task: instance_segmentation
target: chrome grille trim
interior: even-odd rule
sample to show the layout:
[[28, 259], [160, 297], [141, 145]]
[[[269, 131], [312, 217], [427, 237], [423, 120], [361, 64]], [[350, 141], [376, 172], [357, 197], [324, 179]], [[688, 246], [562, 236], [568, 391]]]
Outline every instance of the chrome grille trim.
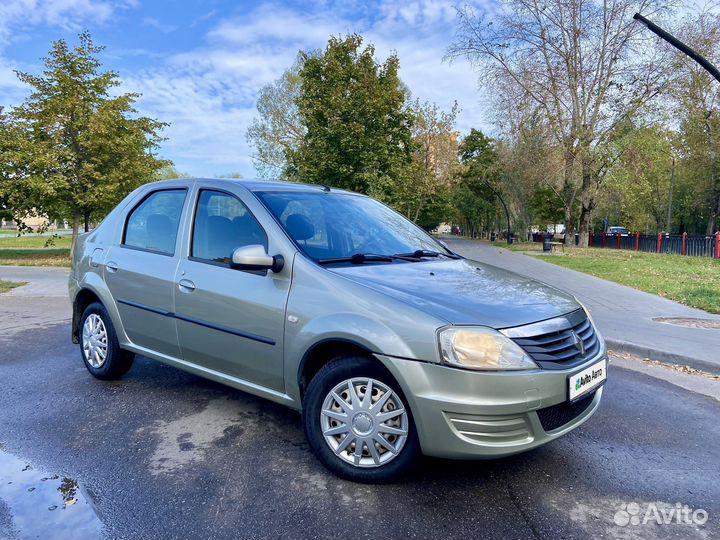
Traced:
[[[523, 326], [499, 330], [505, 335], [510, 338], [521, 347], [535, 361], [542, 367], [553, 368], [568, 367], [572, 364], [590, 359], [601, 353], [602, 344], [589, 318], [583, 309], [579, 309], [564, 316]], [[578, 340], [582, 340], [582, 348], [579, 344]], [[580, 351], [584, 347], [584, 354]]]

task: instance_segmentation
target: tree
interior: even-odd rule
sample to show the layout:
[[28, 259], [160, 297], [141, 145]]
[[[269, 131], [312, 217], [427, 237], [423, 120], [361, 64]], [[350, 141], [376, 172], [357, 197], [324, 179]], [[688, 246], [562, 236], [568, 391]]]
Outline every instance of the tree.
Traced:
[[276, 81], [263, 87], [260, 91], [257, 103], [258, 117], [255, 117], [246, 134], [247, 141], [256, 149], [253, 158], [255, 167], [261, 177], [273, 179], [280, 179], [285, 177], [288, 155], [296, 151], [304, 140], [306, 129], [298, 113], [297, 102], [300, 96], [301, 79], [300, 74], [306, 58], [313, 57], [316, 53], [301, 53], [297, 57], [293, 65]]
[[667, 80], [666, 62], [657, 57], [669, 53], [656, 47], [645, 48], [659, 52], [652, 56], [642, 47], [646, 33], [632, 21], [632, 14], [638, 10], [649, 16], [665, 13], [669, 2], [664, 0], [613, 0], [601, 3], [582, 0], [505, 0], [503, 7], [490, 19], [480, 16], [470, 7], [460, 8], [458, 34], [448, 53], [450, 57], [465, 57], [480, 67], [486, 87], [496, 87], [499, 81], [509, 81], [507, 87], [515, 90], [518, 102], [528, 97], [535, 103], [557, 145], [563, 152], [562, 194], [565, 210], [566, 242], [571, 242], [574, 235], [573, 209], [576, 198], [580, 199], [580, 245], [586, 247], [591, 216], [597, 204], [598, 191], [607, 169], [602, 148], [619, 122], [631, 115], [662, 90]]
[[173, 165], [168, 165], [156, 171], [154, 179], [157, 180], [168, 180], [177, 179], [190, 178], [193, 176], [188, 173], [179, 170]]
[[167, 124], [145, 117], [139, 117], [133, 106], [139, 94], [128, 93], [112, 96], [111, 90], [120, 85], [119, 76], [113, 71], [101, 71], [101, 63], [97, 56], [104, 48], [95, 45], [88, 32], [79, 35], [79, 45], [71, 49], [65, 40], [54, 41], [41, 76], [17, 71], [18, 78], [32, 88], [31, 96], [11, 112], [11, 123], [17, 137], [13, 150], [14, 159], [3, 191], [13, 202], [12, 209], [18, 220], [31, 210], [51, 216], [69, 217], [73, 225], [73, 249], [82, 220], [87, 231], [91, 217], [99, 218], [111, 209], [134, 188], [153, 179], [157, 172], [170, 163], [152, 156], [162, 140], [158, 132]]
[[322, 54], [311, 56], [303, 53], [300, 73], [300, 92], [296, 102], [300, 119], [306, 130], [302, 143], [287, 152], [287, 176], [294, 180], [327, 185], [369, 194], [384, 200], [390, 200], [406, 176], [412, 157], [412, 115], [404, 107], [407, 91], [398, 77], [398, 57], [393, 54], [382, 64], [376, 63], [372, 44], [362, 48], [363, 40], [361, 36], [353, 34], [343, 38], [331, 38]]
[[460, 222], [467, 233], [474, 237], [483, 229], [490, 229], [496, 223], [498, 214], [501, 170], [496, 149], [493, 140], [478, 130], [472, 128], [470, 132], [461, 142], [458, 149], [458, 155], [462, 164], [462, 168], [457, 182], [453, 191], [453, 204], [457, 214], [456, 218]]
[[632, 230], [659, 231], [669, 231], [667, 220], [670, 198], [674, 150], [672, 133], [660, 125], [644, 126], [637, 126], [628, 121], [618, 131], [618, 136], [614, 144], [618, 157], [615, 165], [608, 175], [607, 185], [608, 191], [615, 192], [615, 201], [622, 201], [622, 211], [617, 213], [614, 224], [626, 226]]
[[456, 102], [449, 112], [441, 110], [435, 103], [421, 102], [417, 99], [408, 105], [407, 109], [413, 117], [412, 130], [412, 161], [409, 172], [401, 186], [395, 194], [396, 200], [390, 202], [405, 213], [408, 218], [427, 229], [432, 229], [447, 217], [451, 184], [459, 169], [458, 150], [458, 134], [455, 130], [455, 123], [459, 109]]
[[[671, 93], [673, 98], [676, 118], [680, 119], [680, 133], [685, 153], [684, 166], [692, 186], [693, 197], [695, 201], [694, 210], [706, 223], [705, 232], [710, 235], [719, 228], [720, 222], [720, 156], [718, 149], [720, 145], [720, 85], [706, 70], [683, 54], [677, 53], [676, 64], [679, 68]], [[716, 65], [720, 62], [720, 16], [710, 11], [702, 11], [696, 16], [685, 21], [678, 32], [682, 40]]]

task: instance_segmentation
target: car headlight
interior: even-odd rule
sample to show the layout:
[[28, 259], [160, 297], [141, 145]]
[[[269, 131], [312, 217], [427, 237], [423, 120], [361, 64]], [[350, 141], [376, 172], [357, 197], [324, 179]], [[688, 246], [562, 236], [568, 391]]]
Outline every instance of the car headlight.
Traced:
[[448, 327], [438, 332], [438, 338], [441, 357], [444, 363], [458, 367], [477, 370], [518, 370], [537, 369], [537, 365], [517, 344], [494, 329], [483, 327]]

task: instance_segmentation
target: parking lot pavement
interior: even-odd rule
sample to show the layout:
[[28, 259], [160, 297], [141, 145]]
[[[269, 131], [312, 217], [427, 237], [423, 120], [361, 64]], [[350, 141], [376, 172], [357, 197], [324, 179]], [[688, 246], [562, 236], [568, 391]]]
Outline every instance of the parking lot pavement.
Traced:
[[680, 318], [720, 320], [720, 316], [680, 304], [664, 298], [546, 262], [537, 257], [501, 249], [501, 244], [493, 245], [472, 240], [448, 236], [444, 238], [453, 250], [471, 259], [490, 264], [533, 278], [573, 294], [589, 308], [598, 327], [613, 349], [622, 350], [668, 362], [686, 364], [720, 374], [720, 329], [699, 328], [656, 322], [655, 318]]

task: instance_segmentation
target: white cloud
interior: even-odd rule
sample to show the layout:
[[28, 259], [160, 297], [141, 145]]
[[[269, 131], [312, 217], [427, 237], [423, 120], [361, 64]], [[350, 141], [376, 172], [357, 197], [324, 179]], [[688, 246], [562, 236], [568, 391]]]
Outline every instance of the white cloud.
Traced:
[[[452, 39], [455, 26], [455, 11], [452, 2], [444, 0], [423, 0], [419, 1], [383, 0], [370, 4], [362, 1], [330, 3], [320, 0], [306, 3], [302, 9], [293, 9], [274, 3], [264, 3], [241, 15], [223, 19], [221, 13], [210, 11], [195, 21], [217, 21], [206, 35], [202, 46], [164, 57], [148, 56], [144, 67], [135, 70], [121, 69], [124, 90], [143, 94], [137, 105], [142, 113], [172, 123], [165, 133], [168, 139], [163, 146], [163, 155], [175, 161], [179, 169], [199, 176], [236, 170], [249, 177], [254, 175], [251, 160], [252, 151], [245, 139], [245, 133], [255, 113], [255, 102], [260, 88], [276, 79], [294, 60], [299, 49], [308, 50], [323, 48], [330, 36], [358, 32], [375, 44], [379, 61], [395, 50], [400, 58], [400, 75], [415, 97], [436, 102], [448, 110], [456, 99], [462, 108], [458, 121], [459, 130], [467, 131], [472, 127], [487, 127], [477, 89], [477, 76], [466, 62], [458, 62], [451, 65], [443, 61], [444, 52]], [[129, 4], [125, 1], [97, 0], [15, 0], [0, 5], [0, 20], [5, 14], [12, 22], [0, 22], [0, 40], [21, 24], [18, 13], [35, 10], [38, 23], [70, 28], [88, 21], [103, 23], [117, 10]], [[148, 16], [143, 22], [147, 26], [170, 31], [172, 27]], [[146, 52], [138, 50], [134, 63]], [[0, 57], [0, 74], [6, 71]], [[6, 81], [0, 76], [0, 92]], [[107, 55], [119, 53], [108, 49]]]
[[356, 9], [346, 3], [339, 7], [306, 5], [302, 12], [273, 4], [263, 4], [242, 16], [222, 20], [207, 33], [205, 46], [169, 57], [163, 65], [126, 78], [127, 87], [144, 95], [139, 104], [145, 113], [173, 123], [166, 133], [165, 153], [176, 161], [179, 168], [198, 175], [239, 169], [245, 176], [254, 176], [250, 158], [252, 151], [245, 139], [245, 132], [255, 114], [255, 101], [260, 88], [276, 79], [293, 61], [299, 49], [310, 50], [324, 47], [329, 37], [356, 31], [376, 45], [378, 59], [383, 59], [392, 51], [397, 51], [401, 64], [400, 75], [415, 97], [436, 102], [448, 110], [456, 99], [462, 108], [457, 127], [466, 132], [472, 127], [488, 128], [477, 88], [477, 75], [466, 62], [447, 63], [443, 61], [445, 50], [453, 37], [455, 12], [452, 2], [441, 0], [410, 2], [384, 0], [367, 13], [367, 5]]
[[0, 4], [0, 48], [10, 42], [13, 36], [13, 31], [20, 27], [25, 27], [43, 24], [48, 26], [61, 28], [67, 30], [77, 31], [89, 22], [102, 24], [108, 21], [117, 9], [136, 5], [136, 0], [3, 0]]
[[153, 17], [145, 17], [142, 21], [143, 25], [148, 27], [153, 28], [163, 33], [169, 33], [173, 32], [179, 28], [174, 25], [165, 24]]

